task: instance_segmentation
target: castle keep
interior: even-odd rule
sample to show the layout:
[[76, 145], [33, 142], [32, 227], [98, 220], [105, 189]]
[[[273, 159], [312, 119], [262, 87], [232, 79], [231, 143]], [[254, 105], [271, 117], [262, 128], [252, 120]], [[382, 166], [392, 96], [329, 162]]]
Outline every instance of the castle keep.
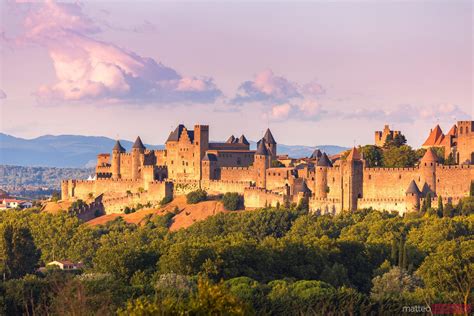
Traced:
[[[470, 184], [474, 177], [474, 122], [458, 122], [457, 131], [444, 137], [451, 137], [450, 144], [464, 164], [447, 166], [439, 164], [433, 151], [430, 147], [416, 168], [367, 168], [364, 159], [357, 149], [353, 148], [346, 158], [333, 162], [326, 154], [316, 150], [311, 157], [297, 160], [277, 155], [277, 144], [269, 128], [258, 143], [256, 150], [250, 150], [250, 145], [245, 136], [230, 136], [226, 142], [218, 143], [209, 141], [209, 125], [196, 125], [192, 130], [180, 125], [170, 133], [163, 150], [152, 150], [145, 148], [139, 136], [128, 153], [118, 140], [110, 153], [98, 154], [95, 180], [66, 180], [61, 183], [62, 200], [88, 199], [95, 198], [95, 203], [101, 203], [106, 213], [121, 212], [127, 206], [150, 203], [157, 205], [163, 198], [186, 194], [200, 188], [213, 195], [229, 192], [237, 192], [243, 195], [246, 208], [282, 205], [289, 203], [297, 203], [302, 199], [306, 199], [311, 210], [322, 213], [334, 213], [372, 207], [381, 210], [393, 210], [403, 213], [416, 210], [424, 198], [430, 196], [434, 199], [440, 196], [446, 201], [455, 202], [468, 195]], [[387, 125], [380, 139], [391, 133]]]

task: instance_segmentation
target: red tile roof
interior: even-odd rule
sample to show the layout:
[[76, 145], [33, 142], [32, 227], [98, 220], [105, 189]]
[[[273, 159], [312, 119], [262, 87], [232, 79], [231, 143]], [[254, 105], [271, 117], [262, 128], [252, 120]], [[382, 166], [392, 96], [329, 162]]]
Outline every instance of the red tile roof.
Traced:
[[431, 130], [430, 134], [422, 146], [426, 147], [427, 146], [441, 146], [445, 137], [439, 125], [435, 125], [437, 126], [435, 128]]

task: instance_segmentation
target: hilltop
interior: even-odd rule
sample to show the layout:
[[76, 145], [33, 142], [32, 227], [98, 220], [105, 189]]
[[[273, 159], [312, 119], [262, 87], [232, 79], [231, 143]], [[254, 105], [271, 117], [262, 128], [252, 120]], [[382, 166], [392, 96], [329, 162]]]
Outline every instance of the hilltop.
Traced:
[[[116, 140], [107, 137], [72, 135], [46, 135], [31, 139], [26, 139], [0, 133], [0, 164], [6, 165], [27, 166], [60, 167], [78, 168], [91, 167], [95, 166], [96, 158], [98, 153], [110, 153], [113, 146]], [[346, 147], [330, 145], [313, 146], [293, 145], [289, 145], [279, 144], [279, 154], [286, 154], [296, 157], [308, 157], [317, 148], [329, 154], [335, 154], [347, 149]], [[128, 151], [132, 148], [133, 142], [126, 140], [121, 140], [121, 144]], [[144, 144], [149, 149], [163, 149], [165, 145], [156, 145]], [[256, 149], [256, 143], [251, 141], [251, 148]]]

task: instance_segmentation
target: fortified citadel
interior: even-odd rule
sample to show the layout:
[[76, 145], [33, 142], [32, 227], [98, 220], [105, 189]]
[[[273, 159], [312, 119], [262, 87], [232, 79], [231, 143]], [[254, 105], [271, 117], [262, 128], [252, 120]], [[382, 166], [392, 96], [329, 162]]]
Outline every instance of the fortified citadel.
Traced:
[[[229, 192], [237, 192], [242, 195], [247, 209], [296, 203], [305, 198], [311, 211], [334, 214], [343, 211], [352, 211], [362, 208], [396, 211], [403, 213], [417, 210], [421, 202], [429, 195], [434, 199], [441, 196], [445, 202], [450, 201], [454, 203], [468, 195], [470, 184], [474, 177], [474, 121], [460, 121], [445, 136], [438, 127], [433, 130], [424, 145], [428, 150], [417, 166], [412, 168], [368, 168], [357, 148], [352, 148], [346, 157], [336, 160], [316, 149], [310, 158], [295, 159], [277, 155], [277, 144], [269, 128], [258, 143], [256, 150], [250, 150], [250, 145], [244, 134], [238, 138], [232, 136], [224, 143], [209, 142], [209, 126], [197, 124], [191, 131], [181, 124], [171, 132], [165, 144], [165, 150], [152, 150], [145, 148], [139, 136], [129, 153], [117, 141], [111, 153], [98, 154], [95, 178], [91, 180], [66, 180], [61, 183], [62, 200], [95, 199], [94, 205], [100, 205], [106, 213], [121, 213], [126, 206], [149, 203], [157, 205], [163, 198], [186, 194], [197, 189], [203, 189], [213, 196]], [[446, 155], [453, 154], [456, 158], [457, 165], [443, 165], [438, 163], [437, 157], [431, 147], [444, 147]], [[397, 135], [399, 131], [391, 131], [387, 125], [384, 130], [375, 133], [376, 144], [382, 144], [388, 135]]]

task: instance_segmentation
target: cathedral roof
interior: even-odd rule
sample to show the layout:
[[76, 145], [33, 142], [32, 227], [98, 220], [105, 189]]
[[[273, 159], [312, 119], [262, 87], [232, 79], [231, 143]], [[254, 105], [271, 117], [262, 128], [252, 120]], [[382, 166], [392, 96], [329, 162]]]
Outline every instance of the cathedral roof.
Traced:
[[413, 180], [412, 180], [409, 185], [408, 190], [407, 188], [406, 194], [413, 194], [420, 195], [421, 193], [421, 192], [418, 187], [415, 181]]
[[432, 149], [433, 148], [428, 148], [425, 154], [421, 160], [421, 162], [438, 162], [438, 160], [437, 156]]
[[353, 147], [350, 152], [346, 159], [348, 161], [360, 160], [361, 158], [359, 151], [355, 148], [357, 147]]
[[243, 135], [242, 134], [238, 140], [238, 142], [242, 144], [249, 145], [249, 143], [245, 136]]
[[187, 130], [183, 124], [179, 124], [174, 131], [171, 132], [167, 140], [167, 142], [170, 141], [179, 141], [179, 139], [183, 131], [184, 130], [186, 129], [188, 136], [191, 142], [195, 141], [194, 140], [194, 131], [191, 131]]
[[271, 144], [276, 144], [276, 141], [275, 141], [273, 136], [269, 128], [268, 127], [263, 138], [264, 140], [265, 138], [266, 143]]
[[235, 139], [234, 135], [232, 135], [227, 139], [226, 143], [234, 143]]
[[217, 161], [217, 158], [215, 154], [206, 153], [203, 158], [202, 160], [205, 161]]
[[331, 167], [333, 166], [331, 161], [327, 155], [326, 153], [323, 153], [320, 159], [318, 160], [316, 165], [318, 166], [325, 167]]
[[259, 141], [257, 149], [255, 153], [257, 155], [265, 155], [265, 156], [269, 155], [266, 147], [266, 143], [264, 138], [263, 137], [261, 141]]
[[113, 148], [114, 151], [124, 152], [126, 151], [124, 147], [123, 149], [123, 147], [119, 141], [120, 140], [117, 140]]
[[145, 149], [145, 147], [142, 142], [140, 137], [138, 136], [136, 139], [135, 143], [133, 144], [132, 148], [139, 149]]
[[424, 147], [431, 146], [440, 146], [442, 143], [445, 137], [439, 125], [436, 125], [435, 128], [430, 131], [430, 134], [422, 146]]
[[319, 149], [315, 149], [311, 155], [310, 158], [314, 159], [318, 159], [322, 157], [322, 153]]

